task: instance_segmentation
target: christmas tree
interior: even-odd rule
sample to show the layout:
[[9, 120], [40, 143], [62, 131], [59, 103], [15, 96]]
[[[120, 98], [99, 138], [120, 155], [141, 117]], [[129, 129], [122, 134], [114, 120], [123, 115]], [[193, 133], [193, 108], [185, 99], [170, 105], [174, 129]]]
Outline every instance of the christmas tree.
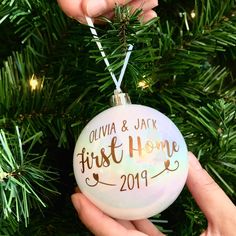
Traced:
[[[78, 219], [71, 203], [70, 197], [76, 185], [73, 174], [72, 161], [75, 143], [84, 126], [97, 114], [109, 107], [109, 100], [113, 92], [114, 88], [109, 72], [104, 63], [90, 32], [89, 27], [65, 16], [55, 1], [37, 0], [2, 0], [0, 4], [0, 96], [0, 235], [74, 235], [83, 236], [91, 234]], [[236, 60], [236, 2], [232, 0], [221, 0], [182, 1], [162, 0], [156, 10], [159, 16], [143, 25], [138, 19], [140, 11], [130, 12], [128, 8], [117, 7], [114, 20], [100, 19], [107, 23], [96, 27], [101, 41], [111, 63], [110, 69], [117, 75], [120, 71], [128, 45], [133, 43], [134, 47], [122, 85], [122, 91], [128, 91], [133, 103], [141, 104], [153, 107], [168, 116], [182, 132], [189, 149], [198, 157], [201, 163], [235, 203], [236, 159], [236, 108], [235, 104], [236, 76], [235, 66]], [[173, 205], [153, 219], [159, 228], [170, 235], [198, 235], [206, 228], [207, 222], [188, 191], [186, 188]]]

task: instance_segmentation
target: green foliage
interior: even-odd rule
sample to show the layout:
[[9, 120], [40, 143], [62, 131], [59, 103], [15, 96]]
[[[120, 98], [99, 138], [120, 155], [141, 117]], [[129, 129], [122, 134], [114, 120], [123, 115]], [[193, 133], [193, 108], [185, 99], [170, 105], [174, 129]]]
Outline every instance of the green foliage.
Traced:
[[[103, 28], [97, 28], [98, 33], [102, 36], [97, 39], [101, 42], [104, 50], [110, 63], [110, 68], [117, 77], [118, 79], [129, 45], [134, 45], [134, 48], [132, 52], [132, 62], [130, 62], [129, 68], [126, 77], [132, 77], [133, 79], [132, 84], [137, 85], [137, 81], [146, 71], [159, 58], [157, 50], [151, 46], [157, 38], [156, 32], [154, 30], [156, 19], [153, 20], [145, 24], [141, 24], [139, 20], [140, 15], [143, 11], [137, 10], [132, 13], [129, 8], [125, 8], [117, 6], [115, 10], [115, 15], [112, 21], [106, 18], [101, 19], [108, 24]], [[103, 91], [110, 87], [112, 84], [109, 71], [100, 70], [102, 71], [97, 74], [100, 84], [100, 90]], [[99, 53], [98, 48], [90, 50], [91, 58], [95, 58], [97, 63], [104, 63], [103, 58]], [[95, 44], [96, 39], [91, 41], [91, 35], [87, 40], [92, 42], [88, 45], [93, 48]]]
[[[66, 17], [59, 8], [56, 1], [36, 0], [29, 1], [17, 0], [3, 0], [0, 4], [0, 95], [0, 126], [1, 130], [0, 141], [0, 184], [1, 188], [0, 205], [1, 212], [0, 225], [0, 235], [40, 235], [91, 235], [76, 219], [69, 198], [74, 186], [71, 164], [72, 154], [76, 138], [86, 123], [97, 114], [108, 107], [109, 98], [115, 88], [88, 27]], [[128, 91], [133, 102], [154, 107], [169, 116], [177, 125], [185, 137], [189, 150], [193, 151], [207, 170], [235, 202], [236, 158], [236, 101], [235, 97], [236, 85], [235, 79], [236, 75], [235, 65], [236, 61], [236, 0], [221, 0], [182, 1], [162, 0], [157, 8], [158, 18], [144, 24], [139, 22], [140, 9], [132, 13], [127, 7], [116, 7], [114, 20], [100, 18], [107, 24], [96, 26], [100, 40], [111, 64], [110, 68], [117, 76], [120, 72], [128, 45], [133, 43], [134, 47], [121, 90]], [[206, 226], [206, 220], [187, 191], [183, 191], [179, 199], [155, 221], [158, 226], [170, 235], [198, 235]], [[58, 184], [53, 177], [50, 167], [57, 168], [60, 174]], [[57, 187], [62, 194], [56, 198], [47, 194]], [[162, 218], [170, 222], [162, 228]], [[48, 168], [42, 168], [42, 161]], [[16, 125], [20, 128], [15, 132]], [[43, 153], [48, 148], [48, 154]], [[47, 183], [53, 182], [53, 187]], [[63, 215], [59, 209], [63, 209]]]
[[[7, 133], [2, 130], [0, 132], [0, 189], [1, 193], [0, 206], [3, 210], [1, 214], [0, 223], [2, 232], [6, 231], [5, 226], [6, 222], [9, 222], [9, 225], [12, 230], [17, 226], [16, 222], [24, 222], [25, 226], [27, 226], [29, 222], [31, 208], [37, 208], [46, 207], [43, 198], [44, 198], [43, 194], [53, 193], [54, 191], [48, 182], [57, 180], [51, 176], [53, 176], [53, 172], [42, 169], [42, 165], [45, 154], [41, 155], [32, 153], [34, 146], [39, 140], [43, 133], [39, 132], [34, 134], [34, 136], [29, 136], [27, 131], [20, 133], [19, 128], [16, 126], [16, 135], [9, 133]], [[26, 150], [22, 149], [26, 146]], [[40, 193], [38, 190], [40, 187]]]

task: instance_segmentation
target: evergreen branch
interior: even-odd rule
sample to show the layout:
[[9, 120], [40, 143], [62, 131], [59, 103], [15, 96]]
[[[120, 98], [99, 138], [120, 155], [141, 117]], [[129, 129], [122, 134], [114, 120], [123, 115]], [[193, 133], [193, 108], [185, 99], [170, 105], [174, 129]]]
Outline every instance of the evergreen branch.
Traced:
[[[187, 113], [191, 116], [187, 122], [189, 131], [187, 131], [185, 126], [185, 132], [192, 135], [186, 136], [186, 140], [188, 141], [190, 149], [197, 154], [198, 151], [202, 163], [216, 179], [221, 182], [221, 186], [230, 194], [235, 194], [235, 186], [234, 184], [236, 175], [234, 174], [236, 161], [236, 149], [235, 147], [236, 143], [235, 139], [236, 135], [236, 127], [235, 123], [236, 117], [235, 103], [226, 102], [222, 99], [210, 104], [203, 107], [189, 109]], [[230, 175], [231, 177], [226, 180], [226, 176]]]
[[[3, 32], [6, 31], [5, 27], [11, 27], [15, 34], [7, 36], [12, 40], [18, 43], [18, 47], [14, 47], [20, 54], [22, 50], [30, 51], [33, 56], [33, 60], [30, 61], [30, 65], [26, 67], [31, 69], [31, 74], [41, 71], [45, 70], [48, 66], [48, 61], [46, 61], [47, 56], [51, 55], [55, 48], [55, 43], [60, 40], [64, 37], [67, 30], [68, 24], [68, 18], [64, 16], [58, 5], [55, 1], [45, 1], [47, 0], [39, 1], [38, 0], [30, 1], [19, 0], [19, 1], [11, 0], [13, 1], [4, 1], [0, 3], [0, 20], [2, 16], [3, 17], [2, 21], [0, 25], [3, 30]], [[4, 38], [4, 47], [7, 47], [8, 43], [5, 38], [1, 35], [0, 39]], [[12, 52], [9, 51], [8, 55], [12, 56]], [[11, 38], [14, 36], [15, 40]], [[8, 16], [6, 19], [6, 13]], [[12, 47], [8, 47], [11, 49]]]
[[[15, 235], [15, 234], [19, 227], [19, 221], [18, 223], [14, 215], [9, 215], [7, 222], [6, 220], [0, 220], [0, 235], [7, 236], [11, 235]], [[3, 212], [0, 216], [0, 219], [3, 219]]]
[[[67, 71], [67, 76], [70, 77], [70, 73], [75, 74], [84, 58], [67, 64], [66, 66], [60, 62], [67, 60], [68, 54], [64, 55], [64, 60], [61, 53], [65, 53], [65, 48], [69, 45], [73, 44], [73, 48], [66, 51], [74, 55], [75, 51], [78, 47], [77, 37], [72, 43], [72, 38], [64, 42], [65, 36], [70, 35], [68, 28], [68, 19], [63, 14], [56, 3], [51, 4], [47, 1], [36, 1], [30, 2], [30, 6], [23, 1], [11, 1], [13, 5], [8, 1], [4, 1], [0, 6], [0, 10], [7, 8], [9, 11], [9, 19], [13, 26], [17, 28], [16, 32], [22, 42], [22, 49], [18, 52], [13, 52], [4, 62], [0, 72], [0, 111], [3, 116], [1, 121], [0, 126], [6, 128], [12, 127], [12, 123], [20, 125], [31, 130], [32, 135], [39, 130], [45, 130], [44, 134], [47, 133], [48, 128], [59, 142], [59, 146], [68, 146], [68, 142], [70, 131], [70, 124], [74, 122], [74, 114], [77, 114], [76, 109], [80, 108], [82, 104], [77, 104], [76, 108], [68, 113], [67, 109], [74, 101], [70, 99], [71, 94], [78, 94], [77, 83], [69, 78], [67, 80], [62, 77], [62, 71]], [[81, 34], [77, 24], [76, 32], [73, 32], [76, 37]], [[58, 70], [54, 68], [60, 64], [62, 67]], [[57, 56], [53, 53], [57, 48]], [[44, 77], [47, 72], [51, 76]], [[54, 60], [55, 65], [51, 64], [51, 60]], [[56, 47], [55, 42], [60, 40]], [[81, 55], [80, 50], [76, 54]], [[56, 72], [58, 77], [54, 79]], [[59, 109], [55, 111], [55, 106]], [[67, 105], [63, 102], [67, 101]], [[68, 129], [68, 133], [64, 131]], [[80, 82], [83, 86], [83, 81]]]
[[[70, 121], [75, 117], [66, 111], [67, 108], [60, 105], [64, 100], [64, 99], [70, 95], [69, 91], [75, 86], [73, 85], [69, 85], [65, 86], [64, 82], [60, 77], [51, 83], [51, 78], [45, 78], [39, 75], [31, 74], [33, 69], [29, 66], [26, 69], [25, 64], [34, 66], [32, 65], [31, 61], [34, 61], [34, 55], [32, 55], [31, 50], [26, 49], [21, 53], [15, 53], [4, 62], [4, 66], [0, 72], [0, 110], [3, 118], [0, 122], [1, 128], [11, 129], [12, 125], [17, 124], [22, 126], [29, 131], [27, 133], [32, 135], [39, 130], [44, 130], [47, 134], [47, 129], [51, 130], [55, 138], [59, 140], [59, 145], [65, 145], [68, 139], [68, 135], [64, 132], [61, 132], [63, 126], [66, 129], [65, 120], [68, 124], [68, 130], [70, 125]], [[71, 106], [69, 98], [68, 99], [68, 106]], [[55, 106], [57, 106], [58, 110], [54, 110]]]
[[235, 5], [235, 1], [233, 0], [227, 0], [223, 2], [218, 0], [203, 0], [199, 1], [195, 0], [195, 5], [194, 10], [195, 16], [193, 19], [193, 32], [200, 33], [204, 33], [204, 31], [208, 28], [210, 28], [214, 27], [232, 11], [232, 9]]
[[[195, 29], [195, 33], [191, 35], [187, 33], [183, 37], [182, 41], [179, 42], [174, 39], [176, 35], [168, 22], [164, 25], [160, 22], [157, 27], [155, 22], [148, 22], [147, 26], [140, 26], [143, 30], [140, 36], [138, 30], [137, 22], [133, 25], [129, 23], [132, 28], [126, 35], [124, 41], [129, 37], [130, 42], [136, 46], [131, 58], [130, 65], [127, 72], [127, 77], [131, 74], [138, 74], [138, 79], [133, 82], [137, 85], [142, 78], [151, 75], [155, 78], [152, 85], [160, 81], [168, 79], [173, 80], [173, 78], [182, 79], [182, 75], [188, 74], [192, 77], [199, 73], [199, 69], [203, 72], [211, 67], [217, 52], [225, 52], [230, 47], [235, 47], [236, 29], [234, 25], [235, 17], [233, 14], [226, 21], [223, 13], [228, 13], [226, 10], [232, 9], [227, 5], [222, 11], [218, 18], [213, 17], [214, 24], [212, 23], [200, 32]], [[117, 40], [119, 34], [119, 30], [115, 19], [114, 23], [109, 21], [111, 26], [103, 32], [100, 32], [101, 36], [100, 40], [108, 57], [112, 62], [110, 68], [113, 72], [118, 73], [122, 63], [124, 56], [123, 52], [127, 46], [123, 46], [122, 41]], [[103, 84], [100, 88], [103, 90], [111, 84], [108, 73], [100, 72], [98, 74]], [[121, 21], [117, 24], [126, 26], [127, 20], [132, 17], [126, 15], [131, 13], [126, 8], [122, 8], [125, 13], [125, 20]], [[102, 57], [98, 54], [91, 56], [98, 62], [102, 61]], [[118, 7], [116, 19], [120, 20], [123, 15], [119, 15], [121, 11]], [[210, 10], [208, 6], [202, 13], [205, 17], [205, 14], [214, 15], [213, 13], [205, 13]], [[153, 71], [150, 72], [150, 68], [154, 66], [158, 62], [158, 67]], [[207, 19], [204, 26], [210, 22], [210, 16], [207, 16]], [[167, 52], [172, 49], [171, 55]], [[193, 21], [199, 16], [197, 14]], [[168, 73], [169, 78], [165, 77]], [[181, 27], [180, 31], [184, 31]], [[159, 75], [155, 76], [156, 72]], [[159, 80], [155, 81], [156, 77]], [[188, 24], [191, 26], [191, 22]]]
[[[140, 9], [137, 10], [132, 13], [129, 7], [125, 6], [117, 6], [115, 9], [115, 14], [114, 21], [111, 22], [110, 20], [103, 18], [108, 24], [104, 29], [97, 29], [99, 33], [99, 39], [106, 53], [107, 57], [110, 62], [110, 69], [114, 74], [118, 74], [123, 64], [124, 59], [126, 54], [127, 48], [129, 44], [134, 44], [134, 49], [132, 53], [132, 61], [135, 61], [135, 63], [129, 63], [133, 65], [127, 69], [129, 70], [141, 66], [143, 69], [147, 64], [151, 64], [159, 58], [156, 54], [156, 49], [151, 47], [152, 44], [156, 36], [154, 30], [153, 30], [156, 26], [157, 18], [145, 24], [140, 24], [139, 18], [142, 12]], [[103, 90], [108, 87], [110, 83], [108, 80], [109, 76], [107, 72], [103, 74], [98, 72], [98, 75], [102, 75], [104, 84], [104, 85], [99, 88]], [[100, 55], [97, 48], [96, 49], [89, 51], [94, 54], [91, 57], [96, 59], [96, 63], [103, 61], [103, 59]], [[95, 40], [90, 40], [93, 42]], [[90, 45], [93, 47], [95, 45]]]
[[[0, 192], [1, 190], [0, 204], [3, 214], [0, 223], [4, 220], [11, 221], [13, 216], [17, 222], [24, 221], [26, 227], [28, 225], [30, 214], [30, 209], [35, 208], [46, 207], [46, 204], [43, 199], [43, 192], [52, 193], [57, 193], [50, 184], [50, 181], [55, 181], [55, 173], [47, 170], [43, 170], [41, 164], [42, 156], [38, 156], [37, 159], [32, 159], [33, 154], [26, 151], [27, 155], [25, 157], [22, 144], [25, 142], [21, 138], [18, 126], [16, 129], [16, 136], [1, 130], [0, 137], [0, 156], [1, 154], [0, 163]], [[37, 132], [34, 136], [27, 140], [27, 144], [30, 140], [33, 144], [37, 142], [42, 134]], [[41, 189], [40, 191], [36, 190], [37, 184]]]
[[207, 170], [208, 168], [211, 172], [215, 173], [214, 174], [218, 179], [221, 183], [221, 185], [223, 185], [227, 188], [230, 193], [231, 191], [231, 194], [234, 194], [235, 192], [236, 191], [232, 188], [230, 186], [219, 173], [216, 169], [217, 167], [218, 166], [214, 167], [210, 164], [208, 164], [207, 166]]
[[[74, 141], [84, 124], [95, 115], [107, 107], [107, 98], [113, 91], [106, 89], [111, 87], [110, 75], [104, 69], [102, 60], [93, 42], [90, 46], [92, 59], [89, 59], [87, 50], [84, 46], [85, 36], [89, 34], [89, 29], [63, 16], [55, 2], [43, 0], [26, 1], [20, 0], [3, 0], [0, 4], [0, 25], [2, 34], [0, 39], [5, 39], [0, 47], [1, 57], [5, 61], [0, 74], [0, 127], [12, 133], [12, 127], [16, 124], [21, 127], [20, 138], [17, 132], [2, 140], [7, 142], [9, 147], [3, 154], [1, 160], [5, 166], [0, 165], [0, 185], [3, 192], [7, 189], [15, 189], [1, 195], [5, 206], [0, 217], [0, 235], [13, 235], [21, 222], [33, 221], [29, 231], [22, 226], [18, 235], [66, 235], [71, 234], [84, 235], [85, 229], [77, 230], [77, 220], [70, 225], [69, 216], [73, 216], [73, 212], [63, 208], [64, 217], [60, 215], [57, 204], [47, 212], [49, 217], [41, 219], [37, 210], [33, 216], [31, 208], [41, 208], [46, 201], [41, 194], [51, 189], [44, 180], [54, 181], [53, 175], [49, 170], [45, 172], [47, 179], [41, 173], [45, 154], [33, 154], [36, 150], [41, 150], [42, 146], [49, 146], [53, 154], [57, 148], [57, 144], [73, 148]], [[130, 17], [131, 12], [126, 11], [123, 18], [119, 18], [114, 22], [109, 21], [107, 25], [98, 28], [102, 42], [116, 73], [119, 73], [128, 43], [132, 43], [136, 47], [131, 57], [123, 87], [128, 89], [133, 101], [155, 107], [172, 118], [185, 136], [189, 149], [198, 155], [203, 165], [231, 197], [235, 195], [236, 157], [235, 96], [235, 60], [236, 56], [235, 37], [235, 1], [205, 0], [189, 2], [164, 0], [160, 4], [160, 8], [165, 4], [170, 4], [159, 13], [160, 18], [142, 25], [137, 21], [137, 15]], [[177, 235], [198, 235], [206, 226], [204, 217], [188, 194], [184, 193], [180, 197], [181, 203], [173, 206], [170, 210], [176, 214], [168, 215], [169, 222], [177, 222], [181, 218], [182, 224], [177, 226], [169, 225]], [[31, 79], [38, 80], [39, 87], [33, 91], [29, 83]], [[8, 38], [13, 35], [14, 47], [8, 47]], [[68, 191], [66, 187], [63, 191], [70, 206]], [[7, 44], [6, 54], [1, 50]], [[102, 89], [106, 93], [99, 93], [98, 88]], [[193, 9], [195, 17], [189, 16]], [[27, 198], [31, 190], [31, 195], [32, 199]], [[4, 213], [9, 215], [4, 220]], [[60, 201], [60, 212], [63, 207]], [[59, 212], [55, 217], [55, 209]], [[99, 63], [95, 66], [94, 59]], [[6, 39], [4, 31], [8, 33]], [[48, 158], [47, 165], [51, 164]], [[117, 15], [122, 15], [118, 10]], [[37, 131], [43, 131], [43, 135]]]

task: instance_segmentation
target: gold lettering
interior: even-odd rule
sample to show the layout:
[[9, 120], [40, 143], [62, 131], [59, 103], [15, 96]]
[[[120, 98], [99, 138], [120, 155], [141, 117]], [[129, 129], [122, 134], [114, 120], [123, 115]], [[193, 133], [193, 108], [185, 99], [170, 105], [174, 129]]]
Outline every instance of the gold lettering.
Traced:
[[130, 157], [133, 157], [133, 151], [138, 151], [139, 157], [142, 157], [142, 150], [141, 139], [138, 135], [137, 139], [137, 143], [138, 147], [139, 148], [135, 149], [133, 144], [133, 140], [132, 136], [129, 136], [129, 153]]
[[114, 121], [113, 123], [104, 125], [99, 127], [99, 128], [92, 130], [89, 135], [89, 142], [92, 143], [95, 141], [99, 140], [99, 139], [116, 133], [116, 129]]
[[180, 151], [179, 150], [179, 144], [178, 146], [177, 142], [174, 141], [173, 144], [173, 150], [176, 152]]
[[156, 122], [158, 122], [156, 120], [152, 119], [152, 123], [153, 129], [156, 129], [157, 131], [157, 126]]
[[121, 162], [123, 158], [123, 151], [122, 149], [120, 159], [118, 159], [116, 155], [116, 151], [115, 151], [116, 149], [121, 147], [122, 145], [123, 144], [117, 145], [116, 146], [117, 138], [118, 137], [113, 137], [111, 143], [111, 145], [109, 146], [111, 149], [111, 155], [114, 162], [117, 163], [117, 164]]
[[88, 151], [86, 154], [88, 155], [85, 155], [86, 150], [84, 147], [82, 150], [82, 153], [79, 153], [78, 152], [77, 157], [81, 158], [80, 164], [81, 162], [82, 166], [81, 171], [83, 174], [85, 171], [86, 166], [88, 169], [92, 169], [93, 165], [93, 162], [90, 163], [88, 153], [89, 155]]
[[109, 159], [110, 155], [107, 156], [105, 153], [105, 148], [102, 148], [100, 152], [101, 154], [101, 163], [99, 163], [99, 158], [96, 158], [96, 166], [99, 168], [103, 166], [106, 167], [110, 166], [110, 161]]
[[110, 144], [107, 149], [103, 148], [100, 149], [100, 155], [97, 155], [93, 152], [86, 152], [86, 148], [83, 148], [81, 152], [76, 155], [80, 159], [79, 163], [81, 164], [81, 172], [83, 173], [88, 169], [92, 169], [94, 165], [98, 168], [105, 167], [109, 167], [112, 161], [117, 164], [121, 163], [121, 162], [123, 158], [123, 150], [121, 149], [122, 145], [122, 144], [117, 145], [117, 137], [113, 137]]

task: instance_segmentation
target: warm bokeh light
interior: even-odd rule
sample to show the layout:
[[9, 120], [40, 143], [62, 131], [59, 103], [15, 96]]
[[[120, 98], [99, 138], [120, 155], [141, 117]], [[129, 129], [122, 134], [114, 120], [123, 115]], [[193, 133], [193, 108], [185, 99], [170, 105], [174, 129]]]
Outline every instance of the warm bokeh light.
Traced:
[[148, 85], [147, 81], [143, 80], [138, 83], [138, 87], [142, 88], [143, 89], [144, 89], [149, 87], [149, 83]]
[[194, 10], [192, 10], [190, 15], [191, 15], [192, 18], [195, 18], [196, 16], [196, 14]]
[[36, 75], [33, 74], [30, 80], [29, 81], [30, 86], [32, 91], [36, 90], [37, 89], [42, 87], [42, 85], [38, 78], [37, 79]]

